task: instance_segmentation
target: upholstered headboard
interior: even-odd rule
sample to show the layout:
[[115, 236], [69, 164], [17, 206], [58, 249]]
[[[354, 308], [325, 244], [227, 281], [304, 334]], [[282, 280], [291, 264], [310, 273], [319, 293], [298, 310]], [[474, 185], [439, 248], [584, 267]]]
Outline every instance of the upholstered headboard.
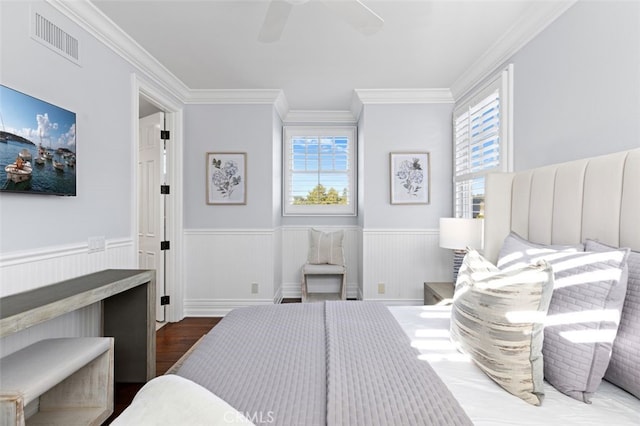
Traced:
[[588, 238], [595, 239], [607, 244], [640, 250], [640, 148], [617, 153], [552, 165], [515, 173], [498, 173], [489, 175], [486, 184], [485, 213], [485, 257], [495, 263], [504, 238], [512, 231], [533, 242], [544, 244], [573, 244], [582, 242]]

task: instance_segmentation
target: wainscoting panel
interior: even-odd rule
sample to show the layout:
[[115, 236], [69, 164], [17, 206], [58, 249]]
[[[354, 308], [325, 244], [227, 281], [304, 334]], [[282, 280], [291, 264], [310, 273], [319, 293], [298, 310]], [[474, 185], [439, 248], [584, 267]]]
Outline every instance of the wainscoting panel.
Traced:
[[[133, 241], [129, 239], [106, 240], [105, 250], [90, 253], [87, 244], [46, 248], [36, 251], [4, 254], [0, 256], [0, 297], [33, 289], [67, 279], [110, 268], [136, 268], [136, 258]], [[100, 304], [94, 304], [0, 339], [0, 356], [5, 356], [39, 340], [52, 337], [68, 337], [97, 336], [100, 332]]]
[[[423, 281], [444, 281], [451, 280], [452, 256], [451, 251], [439, 248], [439, 235], [437, 229], [397, 230], [364, 229], [362, 234], [363, 242], [363, 299], [368, 300], [379, 300], [389, 304], [423, 304]], [[384, 289], [384, 293], [379, 293], [380, 283]]]
[[[282, 297], [287, 298], [301, 298], [301, 268], [306, 263], [309, 243], [309, 226], [287, 226], [282, 228]], [[347, 270], [347, 298], [358, 298], [359, 269], [358, 265], [360, 244], [359, 243], [360, 228], [355, 226], [343, 226], [341, 227], [317, 227], [317, 229], [327, 232], [332, 232], [340, 229], [344, 230], [344, 238], [343, 243], [345, 259]], [[328, 281], [328, 290], [337, 291], [338, 283], [330, 278], [318, 278], [309, 280], [310, 289], [321, 291], [320, 286]]]
[[[185, 279], [185, 316], [218, 316], [223, 315], [235, 307], [273, 303], [276, 290], [273, 279], [277, 276], [275, 269], [275, 259], [279, 258], [279, 253], [273, 252], [278, 245], [276, 232], [271, 229], [192, 229], [185, 231], [184, 243]], [[257, 284], [257, 293], [251, 292]]]

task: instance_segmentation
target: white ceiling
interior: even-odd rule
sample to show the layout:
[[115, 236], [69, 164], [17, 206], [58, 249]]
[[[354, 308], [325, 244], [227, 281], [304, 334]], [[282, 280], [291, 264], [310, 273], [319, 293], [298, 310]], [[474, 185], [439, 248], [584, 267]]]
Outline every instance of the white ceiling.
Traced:
[[91, 2], [190, 89], [282, 89], [291, 110], [349, 110], [354, 89], [408, 89], [451, 88], [476, 64], [515, 31], [532, 15], [539, 21], [552, 2], [535, 0], [488, 1], [484, 0], [453, 1], [403, 0], [361, 0], [384, 20], [383, 28], [373, 35], [365, 36], [355, 30], [319, 0], [294, 5], [280, 40], [273, 43], [258, 42], [258, 36], [269, 2], [265, 0], [208, 0], [192, 1], [144, 0], [128, 1], [95, 0]]

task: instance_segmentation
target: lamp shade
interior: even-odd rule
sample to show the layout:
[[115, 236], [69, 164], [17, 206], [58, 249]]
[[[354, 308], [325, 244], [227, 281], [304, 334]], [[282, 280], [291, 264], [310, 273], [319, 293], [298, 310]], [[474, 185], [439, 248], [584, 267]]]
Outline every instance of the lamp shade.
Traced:
[[460, 250], [470, 247], [476, 249], [483, 249], [483, 219], [451, 218], [440, 218], [439, 243], [440, 247], [449, 249]]

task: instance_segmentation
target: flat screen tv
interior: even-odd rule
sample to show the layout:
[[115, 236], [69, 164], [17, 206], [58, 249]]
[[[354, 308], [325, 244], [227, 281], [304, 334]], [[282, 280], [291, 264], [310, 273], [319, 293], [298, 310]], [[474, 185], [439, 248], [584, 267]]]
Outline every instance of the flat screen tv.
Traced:
[[7, 87], [0, 84], [0, 191], [36, 194], [48, 194], [68, 196], [76, 196], [76, 114], [72, 112]]

